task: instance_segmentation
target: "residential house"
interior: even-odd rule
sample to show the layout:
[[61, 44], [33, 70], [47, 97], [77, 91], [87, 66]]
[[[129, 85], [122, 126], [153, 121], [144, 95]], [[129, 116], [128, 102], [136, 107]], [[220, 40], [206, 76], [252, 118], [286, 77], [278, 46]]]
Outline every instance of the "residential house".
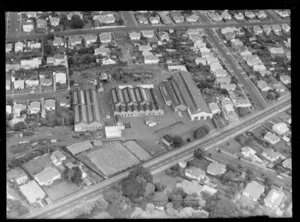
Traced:
[[46, 195], [45, 193], [38, 184], [34, 181], [29, 181], [29, 182], [19, 187], [20, 190], [30, 204], [36, 204], [36, 203], [40, 205], [41, 206], [43, 206], [42, 200], [45, 199]]
[[272, 130], [276, 133], [282, 136], [283, 135], [289, 131], [289, 129], [286, 123], [282, 122], [278, 123], [277, 123], [272, 126]]
[[283, 47], [270, 47], [269, 50], [271, 54], [284, 54], [284, 50]]
[[102, 60], [102, 65], [107, 65], [116, 64], [116, 61], [114, 60], [109, 57], [104, 57]]
[[263, 31], [267, 34], [265, 35], [269, 35], [271, 33], [272, 29], [273, 28], [269, 25], [262, 25]]
[[257, 201], [264, 192], [265, 191], [265, 187], [257, 182], [255, 181], [250, 182], [252, 183], [248, 183], [244, 191], [243, 190], [243, 195], [253, 200], [253, 201]]
[[185, 168], [187, 164], [185, 161], [181, 161], [179, 162], [178, 163], [178, 164], [181, 168]]
[[272, 208], [273, 210], [277, 210], [281, 204], [284, 200], [285, 199], [285, 195], [282, 189], [278, 190], [273, 188], [268, 194], [266, 198], [264, 200], [265, 206]]
[[133, 40], [140, 40], [141, 34], [140, 32], [130, 32], [129, 35], [130, 39]]
[[259, 19], [262, 19], [267, 18], [267, 14], [262, 10], [261, 10], [257, 12], [256, 15]]
[[68, 43], [69, 47], [75, 47], [77, 45], [81, 45], [82, 43], [82, 38], [79, 36], [69, 36], [68, 39]]
[[220, 88], [225, 89], [228, 91], [234, 91], [236, 88], [236, 84], [232, 83], [220, 83]]
[[50, 157], [54, 165], [57, 166], [62, 164], [62, 161], [66, 160], [66, 157], [61, 151], [57, 150], [55, 151], [51, 154], [51, 157]]
[[246, 158], [251, 160], [252, 161], [259, 162], [257, 163], [262, 163], [262, 160], [258, 157], [256, 155], [256, 151], [250, 147], [246, 146], [245, 146], [241, 148], [241, 154]]
[[110, 52], [110, 49], [103, 46], [98, 47], [100, 48], [95, 48], [94, 51], [94, 55], [97, 55], [108, 56]]
[[11, 88], [11, 80], [7, 79], [6, 82], [6, 90], [10, 90]]
[[149, 55], [149, 56], [144, 57], [144, 63], [147, 64], [158, 64], [159, 62], [159, 58], [157, 56], [153, 55]]
[[280, 138], [274, 134], [270, 132], [267, 132], [265, 136], [264, 135], [264, 139], [268, 142], [273, 145], [279, 142], [280, 140]]
[[194, 167], [190, 167], [190, 168], [185, 170], [185, 175], [190, 178], [193, 179], [197, 180], [198, 182], [206, 178], [205, 171], [204, 171], [199, 168]]
[[186, 17], [187, 22], [194, 23], [198, 21], [199, 18], [200, 17], [194, 14], [191, 15]]
[[160, 18], [157, 14], [156, 16], [150, 16], [150, 18], [149, 19], [151, 24], [159, 24], [160, 22]]
[[39, 85], [39, 81], [37, 80], [25, 80], [26, 89], [27, 88], [34, 88], [38, 86]]
[[36, 25], [38, 29], [46, 29], [47, 27], [47, 21], [42, 19], [37, 19], [36, 21]]
[[122, 132], [125, 128], [125, 126], [105, 126], [105, 134], [106, 138], [110, 139], [113, 138], [121, 138], [122, 136]]
[[47, 186], [50, 185], [56, 180], [61, 178], [61, 174], [60, 173], [56, 168], [51, 167], [47, 167], [39, 173], [34, 176], [35, 180], [39, 183], [39, 185], [43, 186], [43, 185]]
[[212, 102], [208, 104], [210, 109], [213, 114], [220, 114], [221, 112], [221, 111], [217, 103], [216, 102]]
[[67, 59], [66, 55], [62, 54], [55, 54], [54, 57], [54, 64], [55, 66], [62, 65], [63, 65], [67, 63]]
[[291, 83], [291, 79], [290, 76], [286, 75], [280, 75], [280, 80], [286, 85]]
[[290, 25], [286, 24], [282, 24], [281, 26], [282, 30], [286, 31], [284, 32], [289, 32], [290, 30]]
[[233, 19], [232, 18], [232, 17], [227, 10], [224, 10], [221, 15], [224, 19], [229, 20]]
[[252, 11], [246, 10], [245, 12], [245, 16], [248, 18], [252, 19], [256, 17], [256, 16]]
[[25, 32], [30, 32], [34, 30], [34, 26], [33, 21], [28, 21], [22, 25], [24, 33]]
[[291, 38], [287, 38], [287, 41], [284, 41], [284, 43], [287, 48], [291, 48]]
[[60, 37], [56, 37], [55, 35], [53, 42], [53, 46], [58, 47], [63, 47], [65, 45], [63, 39]]
[[26, 106], [25, 104], [17, 103], [19, 104], [15, 103], [13, 106], [13, 113], [15, 117], [20, 117], [20, 114], [22, 110], [26, 110]]
[[15, 167], [13, 168], [8, 171], [7, 172], [7, 181], [14, 182], [15, 182], [19, 185], [21, 185], [27, 183], [29, 180], [28, 176], [25, 171], [18, 167]]
[[14, 46], [14, 50], [15, 52], [19, 52], [23, 51], [24, 45], [24, 43], [19, 41], [17, 42], [16, 42]]
[[43, 86], [50, 86], [54, 83], [51, 82], [53, 81], [52, 78], [48, 79], [45, 78], [44, 75], [40, 75], [39, 80], [40, 78], [40, 85]]
[[272, 162], [274, 162], [280, 158], [283, 157], [280, 153], [275, 151], [272, 149], [266, 149], [262, 154], [262, 156], [266, 158], [268, 160]]
[[279, 33], [280, 31], [281, 33], [281, 26], [277, 24], [276, 25], [272, 25], [271, 27], [274, 33], [278, 35]]
[[148, 22], [147, 18], [141, 15], [139, 15], [135, 17], [137, 18], [137, 19], [140, 24], [148, 24]]
[[31, 102], [30, 103], [28, 107], [29, 114], [37, 114], [39, 111], [40, 113], [41, 105], [39, 101], [33, 101]]
[[88, 141], [83, 141], [85, 142], [81, 142], [77, 143], [67, 146], [66, 147], [71, 154], [75, 156], [76, 155], [83, 153], [86, 151], [87, 151], [93, 148], [93, 145]]
[[30, 49], [40, 49], [41, 47], [41, 43], [40, 42], [28, 41], [27, 44]]
[[154, 30], [144, 30], [142, 31], [141, 31], [143, 36], [146, 38], [153, 38], [154, 36]]
[[52, 82], [56, 83], [65, 84], [67, 83], [67, 80], [66, 73], [58, 72], [60, 73], [53, 72], [53, 76], [54, 78], [52, 79], [56, 80]]
[[84, 38], [87, 46], [89, 46], [94, 43], [96, 43], [97, 39], [97, 35], [85, 35]]
[[220, 84], [222, 83], [227, 84], [231, 83], [231, 76], [223, 76], [225, 77], [222, 76], [220, 77], [216, 77], [215, 82], [215, 83]]
[[36, 18], [37, 16], [37, 12], [29, 11], [30, 12], [26, 12], [26, 16], [29, 18]]
[[171, 146], [173, 143], [174, 142], [172, 137], [170, 135], [167, 135], [163, 136], [163, 138], [161, 140], [162, 143], [169, 147], [171, 147]]
[[202, 189], [202, 192], [205, 192], [211, 195], [213, 195], [217, 193], [217, 190], [205, 184]]
[[11, 114], [12, 114], [12, 105], [10, 105], [6, 104], [6, 113]]
[[101, 44], [102, 43], [108, 43], [112, 41], [111, 34], [110, 32], [104, 32], [106, 33], [100, 33], [99, 35]]
[[16, 80], [12, 83], [14, 83], [14, 88], [15, 90], [24, 89], [25, 87], [25, 81], [20, 79], [18, 80]]
[[13, 47], [12, 43], [6, 43], [6, 53], [13, 51], [12, 50], [12, 45]]
[[263, 33], [263, 31], [261, 27], [259, 26], [254, 26], [253, 29], [255, 35], [259, 35]]
[[182, 188], [185, 193], [190, 194], [196, 193], [199, 197], [201, 194], [202, 190], [203, 186], [202, 186], [195, 180], [190, 181], [186, 180], [183, 180], [181, 183], [177, 183], [176, 186], [178, 188]]
[[170, 15], [176, 24], [179, 24], [184, 22], [185, 18], [184, 16], [177, 12], [171, 12]]
[[225, 119], [229, 121], [230, 122], [234, 122], [238, 120], [238, 116], [234, 109], [233, 104], [229, 98], [222, 98], [221, 102], [222, 106], [222, 108], [224, 115]]
[[288, 10], [275, 10], [275, 12], [279, 15], [284, 18], [284, 17], [288, 17], [290, 15], [290, 11]]
[[56, 102], [55, 99], [46, 99], [44, 103], [44, 106], [45, 110], [52, 111], [50, 110], [55, 110], [56, 106]]
[[259, 80], [257, 83], [257, 86], [264, 92], [266, 92], [272, 89], [268, 84], [267, 82], [263, 80]]
[[21, 60], [21, 64], [20, 62], [21, 68], [27, 69], [38, 68], [42, 63], [42, 58], [40, 57], [35, 57], [37, 58], [33, 58], [28, 60]]
[[292, 168], [292, 164], [291, 166], [292, 162], [291, 164], [291, 158], [289, 158], [287, 159], [282, 162], [282, 166], [291, 170]]
[[225, 173], [226, 171], [226, 165], [216, 162], [213, 162], [209, 164], [207, 168], [207, 173], [208, 173], [215, 176], [217, 175], [221, 175]]
[[215, 69], [214, 73], [216, 77], [223, 77], [228, 76], [228, 73], [225, 69], [221, 68], [216, 70]]
[[72, 11], [74, 12], [69, 12], [67, 15], [67, 19], [70, 20], [71, 20], [71, 19], [73, 15], [77, 15], [81, 18], [79, 19], [83, 19], [83, 15], [82, 12], [76, 11]]
[[94, 16], [94, 19], [100, 23], [99, 25], [102, 24], [111, 24], [115, 22], [115, 16], [113, 14], [109, 14], [105, 15], [101, 14], [103, 15]]
[[239, 20], [243, 20], [244, 19], [244, 15], [240, 12], [235, 14], [234, 15], [235, 19]]
[[46, 61], [47, 65], [54, 65], [55, 61], [54, 57], [50, 56], [52, 57], [48, 56]]
[[50, 16], [50, 22], [51, 26], [55, 26], [54, 27], [58, 26], [60, 22], [60, 18], [58, 17], [54, 17]]
[[200, 57], [196, 57], [195, 60], [196, 65], [202, 64], [204, 67], [207, 63], [206, 62], [206, 59]]

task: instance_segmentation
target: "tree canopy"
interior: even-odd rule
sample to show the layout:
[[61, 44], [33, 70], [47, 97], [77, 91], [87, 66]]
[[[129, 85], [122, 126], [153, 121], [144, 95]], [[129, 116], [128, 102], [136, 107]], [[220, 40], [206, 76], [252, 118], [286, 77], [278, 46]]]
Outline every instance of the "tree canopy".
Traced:
[[70, 24], [71, 28], [78, 29], [83, 28], [84, 24], [84, 22], [82, 20], [79, 15], [73, 15], [71, 19]]

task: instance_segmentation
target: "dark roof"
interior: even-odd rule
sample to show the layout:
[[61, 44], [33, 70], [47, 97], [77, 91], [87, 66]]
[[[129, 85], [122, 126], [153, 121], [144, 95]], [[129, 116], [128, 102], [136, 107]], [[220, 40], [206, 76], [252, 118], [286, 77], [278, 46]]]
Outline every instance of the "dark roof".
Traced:
[[172, 143], [173, 143], [173, 139], [170, 135], [166, 134], [168, 135], [163, 136], [163, 140], [164, 138], [167, 142]]
[[167, 91], [166, 86], [165, 87], [166, 82], [165, 81], [161, 83], [159, 87], [162, 95], [165, 101], [165, 102], [170, 101], [171, 101], [171, 99]]

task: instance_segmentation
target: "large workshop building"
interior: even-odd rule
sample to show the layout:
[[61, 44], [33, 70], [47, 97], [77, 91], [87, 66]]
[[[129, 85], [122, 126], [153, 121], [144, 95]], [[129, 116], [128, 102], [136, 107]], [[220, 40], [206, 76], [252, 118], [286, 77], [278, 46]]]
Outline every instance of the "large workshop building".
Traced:
[[96, 130], [102, 128], [102, 125], [100, 115], [99, 105], [97, 95], [95, 88], [87, 90], [84, 90], [78, 89], [74, 91], [73, 92], [72, 96], [74, 113], [75, 113], [74, 125], [74, 130], [77, 132], [87, 131], [92, 130]]
[[159, 87], [166, 104], [173, 107], [174, 111], [187, 111], [192, 121], [196, 119], [200, 120], [202, 118], [205, 120], [207, 117], [212, 119], [213, 114], [209, 108], [205, 100], [193, 81], [191, 73], [182, 71], [180, 71], [175, 73], [168, 79], [162, 82]]
[[116, 87], [111, 89], [111, 98], [114, 114], [115, 115], [119, 115], [123, 117], [135, 117], [153, 115], [164, 115], [164, 110], [160, 105], [158, 101], [156, 93], [153, 85], [148, 85], [142, 86], [144, 85], [136, 86], [128, 85], [126, 86], [122, 86]]

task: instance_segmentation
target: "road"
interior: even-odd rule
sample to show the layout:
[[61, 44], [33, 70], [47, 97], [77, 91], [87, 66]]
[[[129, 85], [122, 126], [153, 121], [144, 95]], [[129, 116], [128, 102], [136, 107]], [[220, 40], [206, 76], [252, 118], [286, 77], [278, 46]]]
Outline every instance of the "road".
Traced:
[[62, 89], [60, 90], [53, 91], [49, 91], [37, 92], [32, 94], [32, 93], [14, 94], [6, 94], [6, 99], [11, 99], [9, 98], [20, 100], [31, 100], [43, 98], [52, 98], [59, 97], [59, 95], [63, 95], [67, 93], [69, 91], [66, 89]]
[[244, 89], [246, 89], [252, 96], [254, 102], [259, 109], [263, 109], [267, 107], [267, 104], [258, 90], [254, 85], [250, 83], [252, 81], [246, 75], [226, 46], [224, 45], [222, 41], [214, 30], [206, 29], [205, 28], [205, 32], [213, 44], [213, 47], [216, 48], [229, 66], [232, 71], [233, 69], [234, 75], [238, 78], [239, 82], [243, 84]]
[[[76, 35], [97, 34], [103, 32], [127, 31], [153, 30], [154, 29], [166, 29], [197, 28], [219, 28], [231, 26], [241, 27], [250, 26], [269, 24], [270, 25], [288, 23], [284, 21], [256, 22], [258, 23], [246, 23], [230, 24], [226, 23], [222, 24], [181, 24], [161, 25], [145, 27], [137, 27], [135, 21], [129, 12], [121, 12], [126, 20], [128, 27], [124, 26], [110, 27], [105, 27], [101, 29], [89, 29], [71, 30], [60, 32], [54, 32], [55, 35], [59, 36]], [[6, 41], [16, 41], [28, 39], [35, 39], [42, 38], [47, 34], [43, 33], [33, 33], [29, 35], [16, 36], [12, 37], [7, 37]]]
[[[287, 109], [291, 106], [291, 100], [286, 98], [287, 99], [282, 100], [275, 105], [267, 108], [250, 116], [240, 120], [241, 121], [223, 128], [220, 132], [213, 133], [204, 138], [205, 139], [196, 140], [178, 149], [162, 155], [143, 164], [143, 166], [150, 169], [152, 173], [156, 173], [165, 169], [167, 165], [176, 163], [180, 160], [189, 158], [193, 155], [193, 151], [201, 145], [206, 150], [210, 149], [221, 143], [222, 143], [249, 129], [271, 117]], [[117, 175], [107, 179], [100, 183], [95, 185], [88, 189], [79, 192], [70, 197], [65, 198], [54, 204], [47, 206], [39, 211], [26, 215], [25, 218], [41, 218], [54, 217], [59, 214], [60, 215], [64, 212], [70, 211], [81, 202], [83, 198], [93, 197], [106, 187], [110, 186], [114, 183], [126, 177], [130, 170], [128, 170]]]

